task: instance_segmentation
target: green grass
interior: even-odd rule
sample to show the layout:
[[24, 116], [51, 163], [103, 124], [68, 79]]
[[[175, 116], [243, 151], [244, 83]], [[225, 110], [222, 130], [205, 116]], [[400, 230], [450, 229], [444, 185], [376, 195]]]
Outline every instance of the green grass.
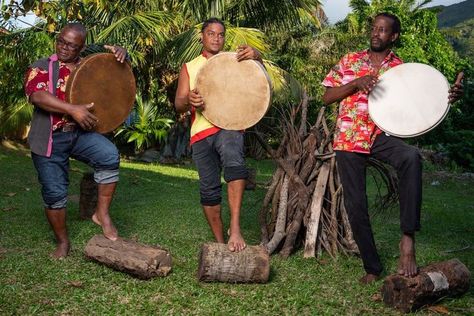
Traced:
[[[28, 314], [105, 315], [193, 314], [249, 314], [360, 315], [399, 315], [396, 311], [385, 307], [381, 301], [374, 298], [379, 291], [382, 281], [370, 286], [360, 286], [356, 280], [364, 273], [359, 258], [340, 256], [334, 261], [325, 255], [319, 259], [303, 259], [301, 250], [286, 260], [272, 255], [270, 281], [263, 285], [238, 285], [215, 283], [199, 283], [196, 278], [198, 250], [201, 244], [213, 239], [199, 205], [197, 174], [193, 166], [168, 166], [123, 162], [121, 166], [121, 178], [111, 212], [121, 236], [134, 239], [147, 244], [159, 244], [171, 250], [173, 261], [173, 271], [168, 277], [142, 281], [85, 259], [83, 252], [86, 243], [94, 235], [100, 233], [100, 229], [89, 221], [80, 220], [78, 212], [79, 180], [88, 167], [75, 161], [71, 163], [70, 192], [71, 200], [68, 206], [68, 226], [73, 248], [70, 256], [64, 260], [51, 260], [48, 255], [54, 248], [53, 237], [44, 215], [35, 171], [26, 151], [0, 148], [0, 315]], [[474, 272], [474, 191], [473, 180], [460, 180], [453, 176], [438, 177], [431, 171], [425, 175], [424, 198], [422, 214], [422, 231], [417, 236], [418, 263], [425, 264], [457, 257]], [[393, 273], [397, 263], [399, 231], [397, 210], [391, 210], [374, 217], [375, 238], [386, 270]], [[256, 219], [265, 191], [260, 184], [256, 191], [245, 192], [241, 227], [248, 244], [259, 243], [259, 227]], [[442, 304], [454, 315], [474, 313], [474, 291], [472, 290], [461, 298], [443, 300]], [[271, 161], [256, 162], [251, 160], [248, 164], [257, 169], [257, 180], [261, 185], [270, 179], [274, 167]], [[228, 209], [224, 206], [224, 220], [228, 224]], [[431, 186], [432, 180], [438, 180], [441, 185]], [[418, 314], [430, 314], [426, 309]], [[470, 249], [460, 250], [468, 245]]]

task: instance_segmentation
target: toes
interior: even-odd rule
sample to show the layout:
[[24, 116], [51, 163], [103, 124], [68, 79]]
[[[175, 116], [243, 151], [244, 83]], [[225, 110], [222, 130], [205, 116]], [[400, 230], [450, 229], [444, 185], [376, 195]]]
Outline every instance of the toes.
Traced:
[[229, 242], [231, 243], [228, 243], [228, 248], [231, 252], [235, 252], [236, 250], [236, 248], [233, 242]]

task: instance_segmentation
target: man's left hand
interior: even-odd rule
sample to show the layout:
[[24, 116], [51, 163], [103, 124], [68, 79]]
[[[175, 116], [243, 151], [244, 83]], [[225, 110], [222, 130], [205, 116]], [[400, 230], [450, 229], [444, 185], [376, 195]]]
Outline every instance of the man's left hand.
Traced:
[[261, 56], [259, 51], [252, 47], [247, 45], [241, 45], [238, 47], [237, 54], [237, 59], [239, 62], [245, 60], [254, 59], [252, 60], [257, 60], [261, 62]]
[[112, 52], [115, 56], [118, 62], [123, 63], [125, 60], [127, 56], [127, 52], [125, 48], [119, 46], [109, 45], [104, 45], [104, 48]]
[[461, 72], [457, 75], [457, 78], [455, 82], [451, 88], [450, 88], [449, 93], [448, 100], [449, 98], [449, 103], [453, 103], [459, 100], [463, 95], [464, 91], [462, 82], [464, 74], [465, 73]]

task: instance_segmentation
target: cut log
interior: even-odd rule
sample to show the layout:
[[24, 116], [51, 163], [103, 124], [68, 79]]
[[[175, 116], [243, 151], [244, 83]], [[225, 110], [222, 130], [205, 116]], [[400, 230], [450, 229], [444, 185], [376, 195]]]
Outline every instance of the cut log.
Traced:
[[90, 239], [85, 248], [85, 255], [89, 258], [117, 270], [125, 272], [141, 279], [149, 279], [158, 276], [167, 276], [171, 271], [172, 267], [171, 265], [172, 261], [170, 253], [166, 250], [158, 246], [151, 246], [140, 244], [134, 241], [119, 238], [115, 241], [110, 240], [101, 235], [96, 235]]
[[211, 282], [215, 281], [233, 283], [267, 283], [270, 271], [270, 259], [268, 253], [264, 247], [260, 246], [247, 246], [242, 252], [231, 252], [226, 244], [218, 243], [206, 243], [202, 245], [199, 257], [198, 280], [205, 282]]
[[249, 174], [247, 180], [246, 178], [245, 190], [252, 190], [252, 191], [256, 189], [256, 169], [254, 168], [247, 168]]
[[91, 219], [92, 215], [94, 214], [97, 203], [98, 187], [97, 183], [94, 180], [94, 175], [92, 172], [88, 172], [84, 174], [80, 184], [80, 204], [79, 202], [80, 218], [83, 219]]
[[404, 312], [409, 312], [414, 311], [427, 304], [435, 303], [441, 298], [460, 295], [468, 291], [470, 284], [470, 272], [465, 265], [461, 263], [458, 259], [454, 259], [446, 261], [432, 264], [421, 269], [417, 276], [410, 278], [398, 275], [391, 275], [386, 278], [381, 289], [384, 303], [389, 306]]

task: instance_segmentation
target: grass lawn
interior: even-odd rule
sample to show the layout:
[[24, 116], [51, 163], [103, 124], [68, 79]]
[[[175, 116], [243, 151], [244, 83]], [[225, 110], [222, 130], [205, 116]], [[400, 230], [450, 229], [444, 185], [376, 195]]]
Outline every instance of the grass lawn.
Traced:
[[[396, 311], [385, 307], [378, 296], [382, 280], [370, 286], [360, 286], [356, 280], [364, 273], [359, 258], [341, 256], [334, 261], [326, 255], [319, 259], [303, 259], [301, 250], [285, 261], [275, 254], [271, 259], [271, 274], [269, 284], [259, 285], [206, 284], [197, 282], [196, 275], [198, 263], [197, 258], [200, 245], [213, 239], [199, 205], [197, 174], [193, 166], [166, 166], [125, 162], [121, 163], [121, 178], [111, 211], [112, 217], [122, 237], [135, 239], [146, 244], [159, 244], [169, 249], [173, 258], [173, 271], [168, 277], [142, 281], [85, 259], [83, 252], [86, 243], [94, 235], [100, 233], [100, 228], [91, 222], [78, 219], [79, 181], [88, 167], [75, 161], [71, 163], [70, 200], [68, 207], [68, 227], [73, 249], [70, 256], [64, 260], [51, 260], [48, 255], [54, 250], [53, 236], [43, 212], [39, 186], [28, 151], [0, 148], [0, 315], [45, 314], [77, 315], [222, 314], [249, 314], [360, 315], [399, 315]], [[417, 236], [417, 258], [420, 266], [457, 257], [474, 273], [474, 180], [427, 171], [424, 178], [424, 197], [422, 209], [422, 230]], [[398, 257], [399, 222], [397, 210], [390, 210], [375, 217], [373, 223], [376, 242], [386, 270], [391, 273], [395, 271]], [[242, 220], [243, 233], [248, 245], [260, 242], [257, 215], [265, 190], [260, 184], [256, 190], [245, 193]], [[472, 286], [470, 292], [460, 298], [441, 301], [451, 315], [474, 314], [474, 290]], [[249, 165], [257, 169], [257, 182], [262, 184], [270, 179], [274, 167], [271, 161], [248, 161]], [[228, 224], [228, 210], [224, 204], [224, 220]], [[418, 314], [431, 314], [430, 310], [424, 309]]]

